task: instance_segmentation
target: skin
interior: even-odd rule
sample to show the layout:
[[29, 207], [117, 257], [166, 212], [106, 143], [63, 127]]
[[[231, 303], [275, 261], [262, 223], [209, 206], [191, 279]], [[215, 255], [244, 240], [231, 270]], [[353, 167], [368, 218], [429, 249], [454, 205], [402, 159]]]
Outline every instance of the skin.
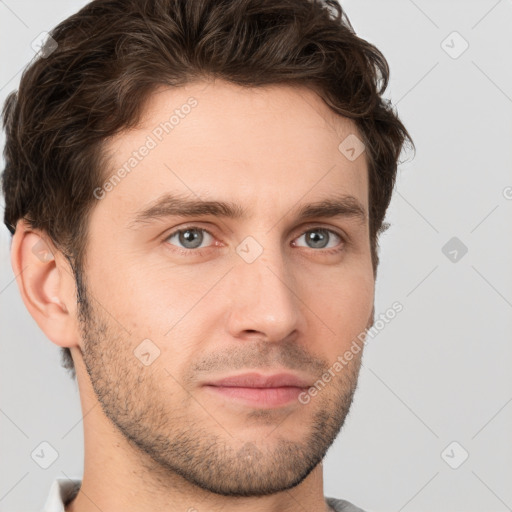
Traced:
[[[194, 511], [328, 511], [323, 494], [322, 459], [344, 423], [356, 386], [362, 350], [305, 405], [296, 400], [274, 409], [252, 406], [209, 391], [204, 382], [253, 370], [264, 375], [290, 371], [313, 384], [349, 348], [353, 340], [373, 322], [374, 282], [370, 249], [368, 221], [346, 216], [297, 219], [298, 207], [339, 194], [353, 195], [368, 213], [368, 180], [365, 154], [351, 162], [337, 148], [346, 135], [359, 133], [351, 120], [335, 115], [311, 89], [277, 84], [263, 88], [244, 88], [218, 80], [211, 83], [198, 82], [176, 89], [159, 88], [148, 100], [139, 126], [106, 142], [110, 177], [146, 139], [153, 129], [194, 96], [198, 105], [110, 191], [95, 203], [90, 220], [86, 260], [84, 265], [85, 301], [79, 309], [75, 279], [66, 259], [44, 235], [19, 220], [13, 241], [12, 262], [24, 303], [48, 338], [58, 346], [70, 348], [75, 364], [83, 414], [85, 461], [81, 492], [66, 508], [68, 512]], [[192, 199], [233, 201], [248, 209], [244, 220], [200, 215], [189, 218], [170, 216], [132, 226], [135, 214], [164, 193], [179, 193]], [[237, 253], [236, 247], [250, 235], [264, 251], [250, 264]], [[133, 353], [145, 338], [161, 352], [147, 367]], [[199, 253], [173, 232], [193, 225], [203, 237]], [[54, 258], [41, 261], [31, 249], [44, 239]], [[307, 233], [328, 237], [327, 247], [310, 244]]]

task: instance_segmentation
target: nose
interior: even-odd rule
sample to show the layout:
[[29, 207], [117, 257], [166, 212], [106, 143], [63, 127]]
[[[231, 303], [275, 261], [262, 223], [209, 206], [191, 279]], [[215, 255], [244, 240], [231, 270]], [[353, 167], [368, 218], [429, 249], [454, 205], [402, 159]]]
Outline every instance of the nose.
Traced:
[[250, 263], [237, 256], [235, 267], [231, 273], [230, 292], [231, 296], [228, 329], [232, 337], [239, 339], [261, 339], [271, 342], [278, 342], [286, 339], [302, 329], [304, 320], [303, 313], [304, 304], [301, 299], [297, 281], [293, 275], [293, 269], [286, 262], [280, 249], [271, 250], [265, 248], [262, 254], [255, 260]]

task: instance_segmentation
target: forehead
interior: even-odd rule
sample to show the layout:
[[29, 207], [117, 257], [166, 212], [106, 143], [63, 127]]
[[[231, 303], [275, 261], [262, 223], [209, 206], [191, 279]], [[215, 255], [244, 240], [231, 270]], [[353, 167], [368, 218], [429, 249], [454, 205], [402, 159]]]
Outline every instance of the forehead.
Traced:
[[368, 186], [366, 155], [364, 151], [355, 159], [347, 158], [344, 141], [361, 138], [354, 121], [334, 114], [316, 93], [304, 86], [276, 85], [261, 87], [243, 87], [218, 80], [212, 83], [198, 82], [177, 88], [160, 87], [148, 98], [138, 127], [118, 134], [105, 145], [108, 167], [105, 171], [105, 182], [113, 182], [102, 203], [116, 204], [120, 209], [132, 203], [131, 214], [137, 205], [149, 201], [164, 192], [188, 193], [196, 198], [237, 199], [249, 205], [280, 207], [324, 198], [331, 193], [354, 195], [368, 209]]

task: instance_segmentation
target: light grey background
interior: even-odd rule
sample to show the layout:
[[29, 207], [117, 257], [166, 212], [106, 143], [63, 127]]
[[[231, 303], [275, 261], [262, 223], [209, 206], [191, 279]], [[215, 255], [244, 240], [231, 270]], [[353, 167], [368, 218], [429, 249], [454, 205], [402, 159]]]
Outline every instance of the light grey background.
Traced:
[[[512, 1], [342, 0], [356, 33], [381, 48], [390, 65], [392, 79], [387, 93], [417, 144], [417, 156], [404, 154], [395, 194], [387, 219], [393, 226], [383, 235], [376, 298], [376, 313], [384, 312], [397, 300], [405, 309], [367, 344], [356, 399], [342, 432], [325, 459], [325, 496], [343, 497], [370, 511], [467, 512], [512, 510], [512, 378], [511, 374], [512, 282]], [[43, 336], [21, 301], [9, 261], [9, 233], [3, 225], [0, 231], [0, 395], [0, 508], [1, 512], [40, 511], [54, 477], [81, 477], [83, 460], [81, 411], [77, 386], [60, 366], [60, 350]], [[21, 71], [34, 54], [30, 46], [32, 40], [86, 3], [81, 1], [50, 1], [0, 0], [0, 101], [18, 85]], [[32, 460], [31, 453], [45, 440], [60, 454], [55, 463], [45, 471]], [[441, 249], [454, 236], [469, 249], [453, 263]], [[461, 463], [465, 451], [470, 455], [457, 469], [450, 468]], [[465, 40], [470, 46], [460, 56]]]

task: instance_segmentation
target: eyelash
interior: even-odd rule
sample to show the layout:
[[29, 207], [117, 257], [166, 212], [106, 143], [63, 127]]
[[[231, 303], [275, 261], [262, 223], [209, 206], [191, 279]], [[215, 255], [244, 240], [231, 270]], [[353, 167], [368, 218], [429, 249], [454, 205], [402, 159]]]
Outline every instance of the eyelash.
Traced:
[[[341, 241], [339, 247], [328, 249], [319, 249], [309, 248], [310, 250], [324, 254], [336, 254], [343, 251], [346, 241], [346, 237], [340, 233], [331, 229], [319, 226], [313, 226], [302, 232], [301, 236], [311, 231], [317, 230], [324, 231], [339, 237]], [[203, 256], [205, 252], [214, 247], [211, 245], [205, 248], [199, 249], [191, 249], [181, 248], [169, 243], [166, 243], [166, 248], [174, 253], [177, 253], [184, 256]], [[165, 242], [174, 236], [189, 230], [193, 230], [208, 233], [212, 238], [216, 238], [209, 230], [195, 225], [190, 225], [174, 231], [165, 236], [163, 240]]]

